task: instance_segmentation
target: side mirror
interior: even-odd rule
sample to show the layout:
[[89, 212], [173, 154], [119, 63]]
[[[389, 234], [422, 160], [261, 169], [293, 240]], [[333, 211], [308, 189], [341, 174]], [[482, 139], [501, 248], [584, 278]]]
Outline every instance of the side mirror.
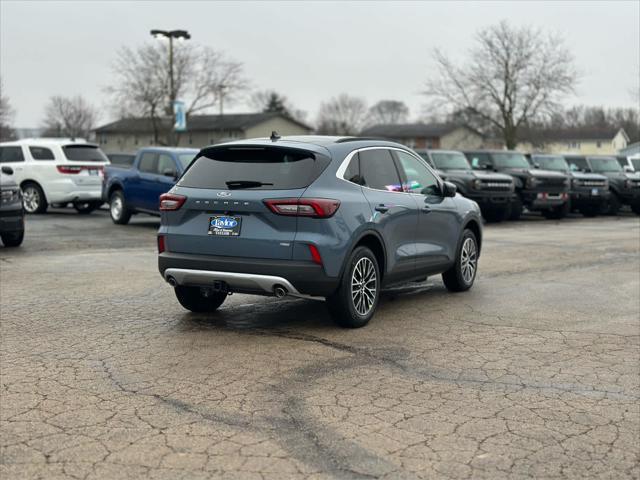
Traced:
[[534, 163], [534, 168], [536, 169], [540, 169], [540, 167], [539, 163]]
[[3, 166], [1, 169], [2, 173], [6, 174], [7, 175], [13, 175], [14, 172], [12, 168], [8, 166]]
[[173, 169], [168, 168], [163, 171], [163, 175], [169, 177], [174, 178], [174, 180], [177, 176], [177, 172]]
[[444, 182], [443, 183], [443, 193], [444, 197], [453, 197], [456, 195], [457, 189], [456, 185], [452, 183], [446, 181]]
[[628, 165], [626, 165], [623, 167], [623, 171], [626, 173], [633, 173], [634, 171], [632, 167]]

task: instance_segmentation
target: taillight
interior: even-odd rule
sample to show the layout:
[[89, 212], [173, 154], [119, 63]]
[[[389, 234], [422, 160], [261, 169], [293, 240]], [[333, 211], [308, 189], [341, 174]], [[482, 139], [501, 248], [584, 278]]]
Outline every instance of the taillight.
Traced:
[[66, 174], [77, 174], [81, 172], [83, 168], [84, 167], [78, 166], [65, 166], [59, 165], [56, 167], [59, 173]]
[[308, 245], [312, 260], [313, 262], [319, 265], [322, 265], [322, 259], [319, 252], [318, 248], [314, 245], [310, 244]]
[[158, 235], [157, 238], [158, 253], [162, 253], [166, 250], [165, 243], [165, 236], [163, 235]]
[[340, 205], [340, 201], [333, 199], [309, 198], [281, 198], [279, 199], [267, 199], [263, 200], [266, 206], [273, 212], [280, 215], [295, 216], [302, 216], [318, 218], [328, 218], [335, 214]]
[[160, 196], [159, 210], [164, 211], [174, 211], [179, 209], [186, 201], [187, 197], [180, 195], [165, 193]]

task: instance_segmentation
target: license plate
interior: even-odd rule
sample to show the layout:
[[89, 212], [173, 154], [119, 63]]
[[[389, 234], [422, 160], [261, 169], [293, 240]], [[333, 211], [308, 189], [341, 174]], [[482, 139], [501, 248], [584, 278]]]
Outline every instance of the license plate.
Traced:
[[209, 219], [208, 235], [220, 236], [235, 237], [240, 236], [242, 218], [238, 216], [214, 216]]
[[98, 176], [99, 174], [99, 170], [95, 169], [89, 169], [88, 171], [90, 176]]
[[597, 188], [593, 188], [591, 191], [591, 195], [594, 196], [598, 196], [599, 194], [599, 190]]

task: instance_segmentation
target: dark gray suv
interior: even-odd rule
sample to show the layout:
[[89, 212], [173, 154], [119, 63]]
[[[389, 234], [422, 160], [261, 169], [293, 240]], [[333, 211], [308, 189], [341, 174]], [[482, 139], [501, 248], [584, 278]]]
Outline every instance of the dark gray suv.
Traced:
[[382, 289], [392, 285], [423, 279], [429, 275], [442, 274], [445, 286], [451, 291], [465, 291], [473, 285], [477, 270], [482, 238], [480, 209], [476, 203], [457, 194], [455, 186], [444, 181], [412, 150], [393, 142], [337, 137], [279, 137], [274, 134], [271, 138], [234, 142], [203, 148], [170, 192], [160, 197], [161, 223], [158, 239], [160, 273], [175, 290], [179, 303], [193, 312], [210, 312], [218, 308], [230, 292], [326, 299], [330, 311], [338, 324], [347, 327], [364, 326], [373, 316]]

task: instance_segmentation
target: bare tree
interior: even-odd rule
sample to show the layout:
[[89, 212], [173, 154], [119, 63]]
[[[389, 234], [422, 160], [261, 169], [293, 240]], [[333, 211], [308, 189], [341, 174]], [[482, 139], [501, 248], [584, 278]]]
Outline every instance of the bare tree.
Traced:
[[577, 77], [572, 55], [565, 46], [562, 38], [556, 35], [546, 35], [542, 31], [528, 27], [516, 28], [504, 21], [482, 30], [477, 34], [475, 47], [470, 50], [468, 60], [462, 65], [457, 65], [440, 51], [436, 50], [434, 56], [438, 68], [436, 75], [427, 82], [426, 94], [432, 101], [435, 108], [445, 108], [463, 113], [469, 123], [479, 129], [496, 131], [502, 136], [507, 147], [515, 148], [518, 138], [518, 129], [524, 124], [549, 115], [560, 108], [562, 99], [568, 94], [573, 92]]
[[95, 126], [98, 116], [96, 109], [91, 105], [82, 97], [78, 95], [73, 97], [54, 96], [50, 98], [45, 108], [45, 118], [44, 123], [45, 131], [45, 135], [63, 137], [89, 137], [92, 130]]
[[404, 123], [407, 121], [409, 114], [409, 109], [404, 102], [393, 100], [381, 100], [375, 104], [369, 109], [367, 123], [372, 125], [375, 124], [391, 124]]
[[318, 133], [333, 135], [357, 135], [361, 130], [364, 125], [367, 112], [367, 108], [365, 100], [361, 98], [348, 95], [343, 93], [321, 104], [318, 115]]
[[15, 136], [11, 124], [13, 120], [14, 112], [13, 108], [11, 106], [9, 99], [5, 94], [1, 77], [0, 79], [0, 141], [12, 140]]
[[116, 106], [117, 114], [121, 117], [132, 116], [145, 118], [150, 121], [155, 143], [166, 144], [176, 143], [176, 137], [171, 134], [173, 106], [170, 101], [175, 98], [185, 101], [188, 115], [210, 111], [217, 106], [221, 114], [224, 103], [229, 104], [239, 99], [249, 85], [244, 75], [242, 64], [227, 58], [225, 55], [209, 47], [198, 46], [190, 43], [174, 45], [173, 63], [174, 87], [172, 93], [168, 60], [168, 45], [162, 42], [156, 42], [133, 49], [125, 47], [118, 51], [113, 68], [115, 80], [112, 86], [106, 88]]
[[250, 97], [248, 103], [250, 107], [256, 111], [265, 112], [274, 112], [279, 113], [301, 122], [306, 121], [307, 113], [306, 111], [296, 108], [287, 97], [273, 90], [261, 90], [253, 93]]

